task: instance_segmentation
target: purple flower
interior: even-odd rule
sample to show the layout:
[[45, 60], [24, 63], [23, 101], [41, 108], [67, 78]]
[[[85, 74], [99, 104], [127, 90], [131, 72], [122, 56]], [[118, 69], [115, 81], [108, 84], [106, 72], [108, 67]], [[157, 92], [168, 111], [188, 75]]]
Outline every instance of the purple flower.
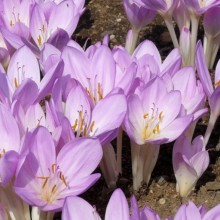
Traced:
[[205, 149], [204, 140], [202, 136], [197, 136], [193, 141], [191, 145], [190, 141], [184, 136], [182, 136], [175, 142], [173, 150], [173, 167], [177, 183], [176, 188], [177, 186], [177, 192], [179, 192], [181, 197], [185, 197], [189, 195], [189, 194], [195, 186], [198, 180], [207, 168], [209, 164], [209, 155], [207, 151]]
[[143, 27], [151, 22], [154, 18], [156, 14], [156, 12], [152, 10], [146, 8], [142, 2], [140, 1], [134, 1], [124, 0], [123, 3], [126, 14], [128, 19], [131, 24], [133, 29], [138, 30], [139, 30]]
[[205, 12], [207, 10], [217, 5], [219, 5], [219, 1], [217, 0], [183, 0], [183, 1], [188, 9], [191, 13], [201, 14]]
[[192, 202], [190, 201], [188, 205], [185, 204], [181, 205], [181, 206], [177, 212], [174, 218], [174, 220], [191, 220], [192, 218], [195, 220], [217, 220], [220, 216], [220, 205], [215, 206], [215, 207], [208, 211], [205, 211], [203, 206], [199, 207], [195, 207], [197, 206]]
[[12, 115], [9, 109], [1, 103], [0, 104], [0, 140], [1, 140], [0, 147], [0, 185], [4, 186], [8, 184], [11, 180], [11, 179], [15, 174], [16, 169], [19, 157], [20, 150], [21, 146], [20, 145], [21, 139], [18, 126], [15, 119]]
[[207, 129], [204, 138], [205, 142], [205, 146], [207, 145], [208, 141], [217, 119], [220, 114], [220, 107], [219, 109], [220, 103], [220, 63], [219, 61], [216, 68], [215, 77], [214, 86], [213, 86], [209, 72], [207, 67], [201, 42], [198, 42], [197, 46], [196, 61], [196, 65], [199, 77], [203, 86], [204, 91], [208, 99], [209, 104], [210, 108], [210, 117]]
[[80, 15], [75, 6], [74, 2], [71, 0], [67, 0], [60, 2], [57, 6], [54, 2], [54, 4], [50, 4], [49, 10], [41, 5], [35, 4], [33, 8], [30, 20], [30, 29], [31, 35], [37, 46], [41, 49], [43, 45], [57, 30], [59, 28], [63, 29], [71, 36], [76, 27], [78, 23], [79, 17]]
[[219, 23], [220, 17], [220, 8], [218, 7], [213, 7], [206, 11], [204, 15], [204, 28], [205, 32], [204, 47], [205, 56], [207, 65], [209, 68], [210, 69], [212, 69], [219, 47], [220, 29], [220, 21]]
[[[65, 220], [101, 220], [101, 219], [96, 211], [94, 207], [92, 207], [89, 203], [82, 199], [78, 197], [68, 197], [65, 202], [62, 212], [62, 219]], [[105, 220], [128, 220], [130, 219], [129, 214], [129, 209], [127, 201], [125, 196], [121, 190], [120, 189], [116, 189], [112, 195], [110, 199], [107, 207], [105, 216]]]
[[[105, 220], [147, 220], [145, 219], [154, 220], [160, 220], [160, 218], [157, 213], [156, 213], [151, 209], [149, 207], [145, 206], [141, 209], [138, 208], [138, 205], [136, 200], [134, 196], [131, 198], [131, 215], [130, 217], [128, 203], [126, 198], [124, 194], [120, 189], [116, 189], [113, 193], [110, 199], [106, 209]], [[93, 208], [89, 203], [82, 199], [78, 197], [68, 197], [65, 202], [62, 212], [62, 219], [65, 220], [101, 220], [101, 219], [96, 210], [94, 206]]]
[[102, 157], [102, 149], [100, 144], [96, 139], [82, 138], [73, 140], [64, 146], [56, 156], [56, 153], [54, 143], [49, 132], [46, 128], [39, 126], [28, 138], [25, 142], [23, 148], [27, 149], [23, 154], [19, 164], [14, 186], [15, 191], [24, 201], [33, 206], [37, 206], [42, 210], [47, 211], [51, 210], [56, 211], [61, 209], [66, 197], [72, 195], [76, 196], [87, 190], [90, 186], [94, 184], [100, 176], [99, 174], [91, 174], [99, 163]]
[[155, 143], [159, 144], [171, 142], [180, 136], [187, 127], [188, 127], [192, 120], [192, 115], [184, 116], [179, 116], [182, 107], [181, 104], [181, 95], [179, 91], [172, 91], [168, 92], [165, 83], [158, 77], [149, 82], [143, 89], [128, 97], [128, 111], [125, 120], [125, 128], [130, 138], [138, 144], [141, 145], [145, 143]]

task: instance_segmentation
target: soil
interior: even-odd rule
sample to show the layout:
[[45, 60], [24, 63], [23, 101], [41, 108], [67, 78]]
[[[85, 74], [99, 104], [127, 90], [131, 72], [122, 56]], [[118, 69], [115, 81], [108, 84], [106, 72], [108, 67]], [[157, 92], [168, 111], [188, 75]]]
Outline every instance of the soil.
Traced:
[[[181, 199], [176, 192], [175, 183], [175, 178], [172, 166], [172, 144], [161, 146], [159, 158], [155, 168], [153, 172], [151, 180], [148, 186], [144, 185], [138, 192], [133, 192], [132, 187], [131, 161], [130, 154], [130, 146], [129, 139], [125, 134], [123, 141], [123, 172], [119, 179], [117, 186], [123, 190], [129, 200], [130, 196], [134, 193], [136, 195], [140, 208], [145, 205], [149, 206], [159, 214], [162, 219], [169, 216], [173, 216], [181, 204], [191, 200], [198, 205], [204, 204], [207, 208], [211, 208], [220, 203], [220, 145], [219, 140], [220, 120], [218, 120], [209, 142], [208, 146], [210, 157], [210, 165], [202, 177], [198, 182], [195, 189], [188, 198]], [[81, 19], [78, 27], [74, 35], [75, 40], [82, 44], [87, 41], [87, 45], [96, 43], [97, 41], [101, 41], [106, 34], [110, 34], [110, 46], [119, 45], [124, 45], [127, 32], [130, 26], [126, 18], [121, 0], [92, 0], [86, 3], [86, 10]], [[173, 47], [165, 25], [161, 18], [157, 17], [154, 22], [143, 29], [140, 35], [140, 40], [147, 39], [152, 40], [158, 48], [162, 57], [166, 56]], [[96, 206], [97, 210], [104, 219], [105, 208], [112, 193], [112, 189], [108, 189], [102, 177], [93, 187], [82, 196], [91, 204]], [[196, 135], [204, 134], [208, 120], [208, 116], [199, 121], [196, 131]]]

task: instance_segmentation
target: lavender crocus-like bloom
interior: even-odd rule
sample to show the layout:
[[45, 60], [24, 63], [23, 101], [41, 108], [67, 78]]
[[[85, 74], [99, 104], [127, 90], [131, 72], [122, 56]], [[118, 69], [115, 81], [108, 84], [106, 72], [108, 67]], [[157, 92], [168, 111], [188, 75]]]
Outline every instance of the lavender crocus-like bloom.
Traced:
[[0, 139], [1, 140], [0, 147], [0, 185], [2, 186], [6, 186], [11, 180], [15, 173], [19, 157], [20, 147], [20, 135], [19, 131], [18, 126], [15, 119], [10, 112], [8, 108], [1, 103], [0, 104]]
[[[76, 135], [76, 137], [82, 136], [86, 137], [98, 137], [102, 143], [107, 143], [112, 140], [105, 139], [105, 135], [114, 130], [118, 128], [121, 124], [123, 120], [127, 110], [127, 106], [126, 99], [122, 91], [117, 89], [113, 90], [113, 92], [109, 94], [98, 102], [93, 108], [90, 99], [85, 91], [79, 83], [71, 89], [67, 97], [65, 109], [65, 115], [69, 120], [72, 126], [72, 128]], [[101, 96], [101, 94], [97, 93]]]
[[[134, 196], [132, 196], [131, 201], [131, 217], [129, 214], [129, 210], [128, 203], [125, 196], [121, 190], [120, 189], [116, 189], [113, 193], [111, 197], [107, 206], [105, 217], [105, 220], [147, 220], [145, 219], [154, 220], [160, 220], [160, 218], [157, 213], [156, 213], [151, 209], [149, 207], [145, 206], [141, 209], [138, 208], [138, 205], [136, 200]], [[101, 220], [101, 219], [97, 212], [95, 208], [90, 205], [89, 203], [82, 199], [78, 197], [68, 197], [65, 202], [62, 212], [62, 219], [65, 220]]]
[[219, 109], [220, 103], [220, 63], [219, 61], [216, 68], [215, 77], [214, 86], [213, 86], [209, 72], [207, 67], [201, 42], [198, 42], [197, 46], [196, 63], [197, 70], [206, 95], [207, 96], [210, 108], [210, 117], [207, 129], [204, 137], [205, 143], [206, 146], [217, 119], [220, 114], [220, 107]]
[[159, 144], [171, 142], [181, 135], [184, 130], [188, 127], [192, 120], [192, 115], [184, 116], [179, 116], [182, 107], [181, 104], [181, 95], [179, 91], [172, 91], [168, 92], [164, 83], [161, 78], [157, 77], [149, 82], [144, 89], [128, 97], [128, 111], [125, 120], [125, 127], [128, 134], [130, 138], [138, 144], [141, 145], [147, 142], [150, 143], [155, 143]]
[[196, 79], [196, 75], [194, 69], [191, 67], [185, 67], [175, 73], [176, 74], [172, 77], [173, 87], [174, 90], [178, 90], [181, 92], [182, 102], [185, 111], [187, 115], [192, 114], [193, 114], [193, 122], [190, 127], [186, 132], [187, 134], [188, 139], [191, 140], [193, 135], [196, 124], [199, 119], [200, 118], [206, 113], [207, 113], [208, 109], [204, 107], [205, 105], [206, 98], [202, 85], [200, 81]]
[[205, 149], [204, 140], [202, 136], [197, 136], [193, 141], [191, 145], [190, 141], [184, 136], [182, 136], [175, 142], [173, 150], [173, 166], [175, 175], [177, 182], [177, 192], [179, 192], [181, 197], [185, 197], [189, 195], [189, 194], [195, 186], [198, 180], [207, 168], [209, 163], [209, 155], [207, 151]]
[[213, 6], [219, 5], [219, 1], [217, 0], [183, 0], [183, 1], [190, 12], [190, 13], [201, 14], [203, 13], [210, 8], [215, 7]]
[[180, 69], [181, 65], [181, 56], [179, 50], [177, 49], [172, 50], [163, 62], [162, 61], [160, 54], [157, 48], [153, 42], [148, 40], [146, 40], [141, 43], [137, 47], [132, 55], [133, 58], [137, 59], [138, 70], [137, 71], [137, 77], [141, 78], [145, 85], [149, 80], [156, 76], [160, 76], [161, 78], [164, 74], [168, 74], [172, 76]]
[[171, 37], [174, 45], [177, 49], [179, 47], [177, 38], [175, 32], [172, 22], [172, 18], [173, 12], [179, 2], [179, 0], [142, 0], [146, 7], [152, 10], [154, 10], [158, 12], [163, 18], [169, 31]]
[[210, 68], [208, 69], [212, 69], [214, 63], [220, 44], [220, 7], [213, 7], [206, 11], [204, 15], [204, 20], [203, 24], [205, 33], [204, 40], [204, 49], [207, 66]]
[[[65, 202], [62, 212], [62, 219], [65, 220], [101, 220], [101, 219], [96, 211], [94, 207], [92, 207], [89, 203], [82, 199], [78, 197], [68, 197]], [[105, 220], [128, 220], [130, 219], [129, 214], [129, 209], [128, 204], [126, 198], [124, 194], [120, 189], [116, 189], [112, 195], [110, 199], [107, 207], [105, 216]]]
[[8, 0], [3, 0], [2, 3], [3, 8], [3, 12], [1, 15], [2, 21], [3, 19], [3, 24], [6, 28], [12, 32], [21, 36], [24, 37], [28, 38], [29, 34], [29, 29], [28, 31], [29, 24], [30, 14], [33, 3], [33, 1], [31, 0], [14, 0], [6, 1]]
[[192, 220], [193, 217], [193, 220], [216, 220], [220, 218], [220, 205], [215, 206], [215, 207], [208, 211], [207, 212], [203, 206], [197, 207], [196, 206], [193, 202], [190, 201], [188, 205], [184, 204], [180, 207], [175, 216], [173, 220]]
[[100, 176], [99, 174], [91, 174], [99, 163], [102, 157], [102, 149], [100, 144], [96, 139], [82, 138], [73, 140], [64, 146], [56, 156], [56, 153], [54, 143], [50, 134], [46, 128], [39, 126], [28, 138], [25, 142], [23, 148], [26, 149], [23, 154], [19, 164], [14, 186], [15, 191], [24, 201], [33, 206], [38, 206], [41, 210], [46, 211], [52, 210], [54, 211], [61, 210], [65, 197], [72, 195], [76, 196], [87, 190], [90, 186], [94, 184]]
[[156, 163], [159, 152], [159, 145], [165, 143], [171, 142], [180, 136], [192, 121], [192, 115], [184, 116], [180, 116], [182, 110], [181, 95], [180, 91], [167, 91], [166, 85], [162, 79], [157, 77], [147, 83], [145, 87], [137, 89], [136, 92], [128, 97], [128, 110], [124, 122], [125, 129], [131, 140], [132, 163], [133, 185], [134, 190], [138, 190], [143, 182], [148, 183], [150, 179], [151, 173]]
[[151, 22], [154, 18], [156, 14], [156, 12], [152, 10], [146, 8], [144, 4], [140, 1], [134, 1], [124, 0], [123, 3], [127, 17], [129, 21], [134, 29], [139, 30], [143, 27]]
[[57, 5], [54, 3], [50, 8], [50, 13], [46, 13], [40, 5], [36, 4], [34, 5], [31, 16], [30, 21], [30, 31], [31, 35], [37, 46], [41, 49], [44, 43], [49, 39], [51, 35], [55, 33], [59, 28], [63, 29], [67, 32], [70, 37], [78, 24], [79, 17], [80, 15], [75, 6], [74, 2], [71, 0], [66, 0], [61, 2]]
[[126, 14], [129, 21], [132, 27], [132, 28], [128, 33], [126, 41], [126, 46], [125, 46], [127, 50], [130, 54], [134, 51], [138, 39], [138, 35], [140, 31], [144, 26], [148, 24], [153, 20], [156, 15], [156, 11], [146, 8], [144, 4], [140, 1], [136, 1], [124, 0], [123, 3]]

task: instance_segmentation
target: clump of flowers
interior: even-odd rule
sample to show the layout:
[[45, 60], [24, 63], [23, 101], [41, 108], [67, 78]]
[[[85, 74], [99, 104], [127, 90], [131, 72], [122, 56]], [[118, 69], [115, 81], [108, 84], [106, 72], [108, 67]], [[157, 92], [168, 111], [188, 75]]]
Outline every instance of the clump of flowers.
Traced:
[[[209, 157], [207, 148], [212, 131], [220, 113], [220, 62], [217, 63], [213, 84], [208, 69], [213, 67], [220, 43], [220, 35], [218, 14], [220, 4], [218, 0], [207, 1], [203, 0], [149, 0], [123, 1], [126, 14], [131, 25], [124, 47], [120, 45], [110, 48], [108, 35], [102, 41], [88, 47], [82, 47], [71, 38], [84, 11], [85, 0], [9, 0], [0, 0], [0, 26], [0, 178], [0, 219], [9, 220], [52, 220], [56, 212], [62, 212], [62, 220], [97, 220], [101, 219], [96, 209], [79, 196], [95, 184], [102, 174], [108, 187], [112, 189], [116, 188], [119, 175], [123, 175], [122, 158], [122, 142], [123, 130], [129, 136], [131, 145], [131, 158], [133, 182], [133, 188], [136, 192], [144, 183], [148, 184], [159, 154], [160, 145], [175, 141], [173, 149], [173, 167], [176, 180], [176, 189], [180, 197], [187, 197], [196, 186], [197, 182], [209, 165]], [[127, 200], [121, 189], [116, 189], [110, 199], [105, 216], [105, 220], [160, 220], [160, 216], [147, 206], [139, 208], [136, 198], [132, 196], [129, 209]], [[175, 47], [163, 61], [155, 44], [148, 40], [138, 43], [138, 35], [142, 28], [153, 20], [157, 13], [163, 18], [170, 34]], [[182, 204], [173, 218], [168, 216], [166, 220], [214, 220], [220, 218], [220, 209], [219, 205], [208, 211], [203, 206], [197, 207], [192, 201], [187, 204]], [[209, 111], [210, 117], [205, 135], [193, 136], [198, 120]], [[197, 36], [199, 21], [203, 14], [205, 35], [203, 43], [197, 41]], [[172, 21], [176, 21], [181, 36], [176, 35]], [[117, 137], [117, 147], [113, 146], [112, 141]], [[101, 174], [95, 172], [97, 167], [101, 169]]]

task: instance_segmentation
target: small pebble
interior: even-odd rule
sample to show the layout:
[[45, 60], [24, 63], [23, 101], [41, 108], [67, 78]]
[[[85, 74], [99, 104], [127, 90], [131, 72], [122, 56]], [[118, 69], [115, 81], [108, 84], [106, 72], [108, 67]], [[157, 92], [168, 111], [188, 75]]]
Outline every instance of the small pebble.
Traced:
[[115, 35], [113, 34], [110, 35], [110, 40], [111, 40], [115, 39]]
[[119, 18], [115, 20], [118, 22], [122, 22], [120, 21], [123, 19]]
[[164, 198], [162, 198], [160, 199], [159, 200], [159, 204], [163, 205], [167, 202], [166, 201]]

